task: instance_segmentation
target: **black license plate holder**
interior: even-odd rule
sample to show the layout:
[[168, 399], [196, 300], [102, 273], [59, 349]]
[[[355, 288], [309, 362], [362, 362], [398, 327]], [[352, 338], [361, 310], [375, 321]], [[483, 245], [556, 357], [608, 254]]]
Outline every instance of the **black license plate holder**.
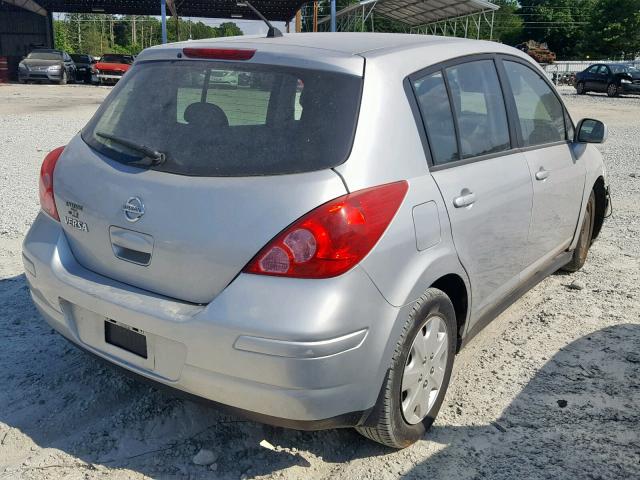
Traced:
[[145, 359], [148, 359], [147, 343], [147, 339], [145, 335], [136, 329], [117, 323], [112, 320], [106, 320], [104, 325], [105, 331], [105, 342], [111, 345], [115, 346]]

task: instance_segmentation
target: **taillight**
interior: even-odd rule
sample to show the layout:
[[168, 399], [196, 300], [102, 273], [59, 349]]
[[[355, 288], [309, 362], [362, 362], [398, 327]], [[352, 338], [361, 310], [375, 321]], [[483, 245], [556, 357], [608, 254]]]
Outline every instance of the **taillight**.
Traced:
[[53, 174], [57, 162], [65, 147], [58, 147], [47, 154], [42, 164], [41, 169], [39, 183], [39, 192], [40, 202], [42, 210], [59, 222], [59, 216], [55, 205], [54, 196]]
[[186, 56], [192, 58], [214, 59], [223, 60], [235, 60], [239, 61], [250, 60], [257, 51], [254, 49], [239, 49], [217, 48], [184, 48], [182, 53]]
[[302, 278], [330, 278], [344, 273], [360, 262], [371, 250], [378, 241], [392, 220], [405, 196], [408, 186], [406, 180], [358, 191], [332, 200], [309, 212], [284, 230], [263, 248], [249, 263], [243, 271], [247, 273]]

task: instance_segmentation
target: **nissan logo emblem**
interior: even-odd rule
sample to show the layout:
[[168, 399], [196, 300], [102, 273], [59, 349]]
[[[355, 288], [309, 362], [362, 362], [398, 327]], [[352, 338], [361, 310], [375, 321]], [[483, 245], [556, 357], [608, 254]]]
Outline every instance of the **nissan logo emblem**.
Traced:
[[139, 220], [143, 216], [145, 212], [145, 208], [142, 200], [138, 197], [130, 197], [122, 207], [126, 220], [133, 223]]

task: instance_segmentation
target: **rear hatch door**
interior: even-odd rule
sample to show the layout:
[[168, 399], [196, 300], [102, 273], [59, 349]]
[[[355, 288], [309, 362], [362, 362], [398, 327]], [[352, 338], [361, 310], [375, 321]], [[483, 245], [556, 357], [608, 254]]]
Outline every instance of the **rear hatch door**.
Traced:
[[[259, 250], [287, 225], [322, 203], [346, 193], [344, 185], [332, 168], [347, 160], [354, 136], [363, 77], [340, 72], [263, 64], [200, 60], [194, 61], [156, 61], [137, 64], [117, 86], [81, 134], [65, 150], [54, 172], [55, 200], [66, 236], [77, 261], [94, 272], [147, 290], [194, 303], [208, 303], [228, 285]], [[243, 80], [220, 83], [220, 76]], [[163, 154], [162, 164], [149, 151]]]

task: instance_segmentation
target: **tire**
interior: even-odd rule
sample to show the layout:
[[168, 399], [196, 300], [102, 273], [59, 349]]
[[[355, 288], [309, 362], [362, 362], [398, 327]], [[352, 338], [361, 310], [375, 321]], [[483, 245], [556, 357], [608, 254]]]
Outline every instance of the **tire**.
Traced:
[[66, 85], [68, 80], [68, 78], [66, 70], [63, 70], [62, 76], [60, 80], [59, 81], [59, 85]]
[[[415, 303], [396, 346], [376, 404], [364, 424], [355, 428], [358, 432], [369, 439], [387, 446], [398, 449], [407, 447], [420, 439], [433, 423], [442, 404], [450, 379], [455, 354], [457, 339], [457, 326], [454, 308], [450, 300], [444, 292], [431, 287]], [[402, 390], [408, 385], [403, 385], [405, 371], [413, 373], [412, 378], [418, 382], [413, 396], [411, 390]], [[437, 376], [441, 376], [441, 382], [438, 388], [431, 390], [431, 400], [424, 390], [428, 385], [437, 385]], [[432, 339], [436, 342], [435, 351], [440, 345], [440, 352], [434, 357], [434, 352], [424, 346]], [[416, 340], [416, 346], [421, 345], [424, 358], [417, 364], [417, 347], [413, 347]], [[441, 341], [437, 341], [442, 333], [446, 333], [446, 345]], [[413, 408], [412, 398], [424, 400]], [[433, 376], [434, 368], [440, 373]], [[425, 416], [420, 410], [427, 411]], [[446, 358], [442, 357], [446, 351]]]
[[578, 95], [585, 95], [587, 92], [584, 82], [578, 82], [576, 86], [576, 91]]
[[618, 86], [613, 83], [612, 83], [608, 85], [607, 90], [607, 95], [610, 97], [616, 97], [619, 95], [618, 90]]
[[592, 243], [594, 221], [595, 217], [595, 195], [592, 190], [587, 204], [584, 218], [577, 244], [570, 262], [561, 269], [568, 272], [575, 272], [581, 269], [584, 265], [586, 261], [589, 249]]

